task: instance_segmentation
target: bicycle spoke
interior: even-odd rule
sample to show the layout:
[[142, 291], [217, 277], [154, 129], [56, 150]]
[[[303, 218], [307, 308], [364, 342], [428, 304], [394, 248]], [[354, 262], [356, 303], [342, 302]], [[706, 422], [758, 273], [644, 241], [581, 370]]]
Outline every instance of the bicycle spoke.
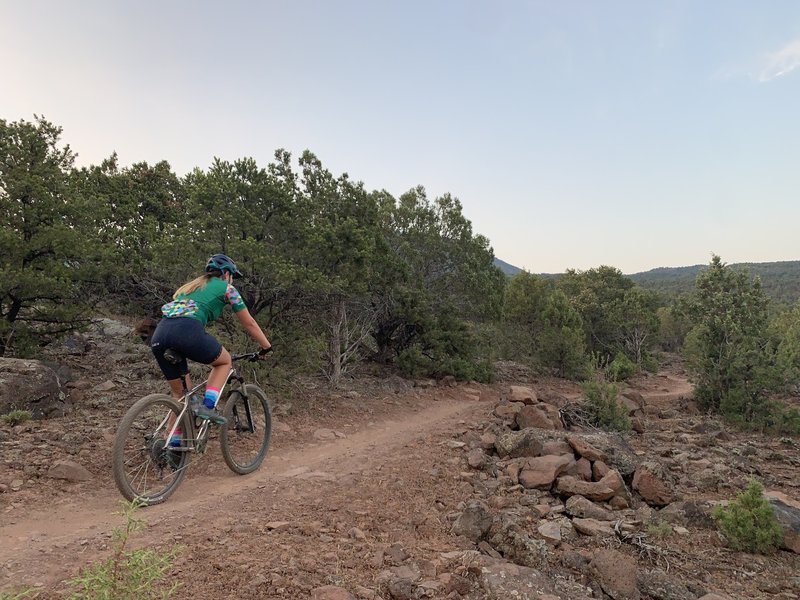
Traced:
[[220, 429], [223, 455], [228, 466], [236, 472], [242, 474], [252, 472], [261, 464], [267, 452], [271, 430], [271, 417], [266, 397], [259, 387], [246, 385], [247, 396], [237, 392], [230, 395], [225, 411], [228, 421], [227, 427]]
[[182, 412], [172, 399], [158, 394], [143, 399], [131, 408], [121, 424], [114, 448], [114, 473], [117, 486], [129, 500], [138, 497], [149, 503], [161, 502], [173, 491], [185, 473], [185, 468], [190, 462], [187, 451], [172, 449], [166, 435], [176, 429], [191, 432], [191, 425], [184, 420], [181, 427], [175, 427], [175, 421]]

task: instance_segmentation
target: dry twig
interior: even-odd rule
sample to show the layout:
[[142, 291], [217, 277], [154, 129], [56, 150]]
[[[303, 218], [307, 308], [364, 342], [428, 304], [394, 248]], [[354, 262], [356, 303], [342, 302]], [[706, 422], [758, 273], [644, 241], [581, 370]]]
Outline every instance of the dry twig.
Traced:
[[638, 549], [640, 558], [646, 558], [648, 561], [657, 566], [663, 566], [664, 571], [668, 573], [670, 570], [670, 563], [668, 557], [668, 551], [656, 545], [647, 542], [648, 536], [642, 532], [624, 532], [621, 528], [622, 521], [618, 520], [613, 527], [618, 540], [624, 543], [630, 544]]

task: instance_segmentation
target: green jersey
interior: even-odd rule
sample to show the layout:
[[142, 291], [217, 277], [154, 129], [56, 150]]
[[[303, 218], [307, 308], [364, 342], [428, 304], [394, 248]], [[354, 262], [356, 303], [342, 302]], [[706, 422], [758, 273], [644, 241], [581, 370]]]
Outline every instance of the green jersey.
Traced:
[[205, 286], [189, 294], [177, 296], [173, 301], [162, 306], [162, 314], [166, 318], [189, 317], [200, 321], [204, 325], [218, 319], [226, 305], [230, 305], [234, 312], [239, 312], [247, 308], [235, 287], [218, 278], [212, 278]]

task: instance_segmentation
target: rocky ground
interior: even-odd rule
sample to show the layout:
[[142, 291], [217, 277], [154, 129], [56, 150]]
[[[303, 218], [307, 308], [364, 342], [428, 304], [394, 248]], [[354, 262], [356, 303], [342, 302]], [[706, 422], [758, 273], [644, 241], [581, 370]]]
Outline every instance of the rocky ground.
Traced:
[[[277, 417], [270, 456], [258, 472], [242, 478], [228, 472], [215, 446], [195, 465], [177, 493], [165, 504], [140, 511], [149, 527], [135, 539], [139, 546], [180, 549], [169, 578], [181, 584], [181, 595], [199, 598], [315, 598], [319, 600], [441, 598], [666, 600], [800, 598], [800, 556], [796, 538], [786, 537], [787, 548], [763, 557], [727, 550], [709, 515], [712, 507], [733, 497], [754, 477], [789, 503], [800, 499], [800, 456], [797, 440], [741, 432], [697, 413], [681, 364], [674, 361], [657, 374], [634, 381], [624, 394], [638, 433], [610, 434], [574, 426], [567, 430], [562, 419], [581, 389], [562, 380], [538, 379], [516, 364], [499, 364], [502, 381], [492, 385], [417, 382], [359, 377], [333, 393], [314, 380], [299, 383], [304, 391], [290, 404], [275, 397]], [[121, 522], [109, 462], [115, 424], [135, 398], [164, 388], [143, 346], [134, 342], [128, 327], [110, 320], [71, 340], [48, 356], [59, 378], [53, 382], [39, 364], [20, 364], [0, 370], [0, 397], [7, 399], [27, 389], [57, 389], [39, 409], [50, 418], [0, 428], [0, 590], [31, 588], [42, 598], [63, 597], [68, 579], [109, 552], [111, 530]]]

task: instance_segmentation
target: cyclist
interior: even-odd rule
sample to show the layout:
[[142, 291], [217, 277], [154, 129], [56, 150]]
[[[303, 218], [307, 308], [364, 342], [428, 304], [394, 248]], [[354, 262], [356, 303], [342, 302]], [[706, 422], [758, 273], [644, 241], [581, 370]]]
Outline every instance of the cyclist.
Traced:
[[[230, 305], [245, 331], [260, 345], [262, 355], [272, 347], [265, 334], [249, 312], [239, 293], [232, 284], [233, 279], [243, 277], [231, 258], [224, 254], [215, 254], [209, 258], [205, 268], [205, 274], [181, 286], [175, 293], [172, 301], [162, 306], [162, 317], [153, 335], [150, 346], [157, 362], [168, 382], [173, 396], [179, 400], [185, 394], [182, 379], [185, 374], [187, 388], [191, 388], [186, 358], [212, 366], [202, 402], [193, 398], [192, 407], [196, 417], [223, 425], [227, 420], [215, 410], [221, 389], [224, 385], [231, 369], [231, 355], [212, 335], [205, 331], [205, 325], [219, 318], [226, 305]], [[174, 364], [165, 359], [164, 352], [172, 348], [184, 357], [180, 364]], [[176, 431], [171, 444], [178, 445], [182, 432]]]

